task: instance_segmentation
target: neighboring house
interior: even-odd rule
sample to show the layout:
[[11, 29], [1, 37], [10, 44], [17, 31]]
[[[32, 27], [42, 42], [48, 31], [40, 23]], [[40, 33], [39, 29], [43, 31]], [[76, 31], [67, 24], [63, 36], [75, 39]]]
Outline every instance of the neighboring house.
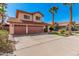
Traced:
[[[57, 24], [60, 30], [61, 29], [67, 29], [68, 31], [69, 27], [69, 22], [56, 22], [55, 25]], [[79, 22], [78, 24], [74, 22], [73, 21], [72, 30], [74, 30], [75, 26], [75, 25], [79, 26]]]
[[60, 27], [64, 27], [70, 24], [68, 23], [70, 22], [58, 22], [58, 24]]
[[17, 10], [16, 13], [16, 18], [10, 18], [8, 21], [9, 24], [5, 25], [5, 30], [7, 28], [8, 31], [9, 29], [10, 34], [21, 35], [19, 34], [23, 35], [26, 34], [39, 33], [43, 33], [44, 31], [45, 26], [47, 26], [51, 25], [43, 22], [42, 21], [43, 14], [42, 14], [39, 12], [37, 12], [31, 13], [19, 10]]
[[[69, 22], [57, 22], [56, 21], [55, 26], [57, 23], [60, 28], [65, 27], [69, 25]], [[50, 24], [52, 24], [51, 22]]]
[[69, 26], [69, 22], [58, 22], [58, 26], [61, 28], [65, 28], [65, 27]]
[[[65, 27], [69, 25], [69, 22], [56, 22], [60, 28]], [[51, 22], [50, 24], [52, 24]]]

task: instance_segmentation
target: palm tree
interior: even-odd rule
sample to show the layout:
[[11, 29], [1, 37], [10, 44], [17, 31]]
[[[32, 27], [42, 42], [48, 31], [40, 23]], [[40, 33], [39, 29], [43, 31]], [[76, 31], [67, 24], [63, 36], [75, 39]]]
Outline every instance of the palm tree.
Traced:
[[51, 8], [50, 9], [49, 11], [52, 15], [52, 24], [54, 27], [54, 14], [57, 13], [58, 8], [55, 6]]
[[72, 3], [64, 3], [64, 5], [68, 5], [70, 10], [70, 17], [69, 28], [69, 32], [71, 35], [71, 28], [73, 24], [72, 19]]
[[4, 20], [6, 16], [5, 14], [7, 6], [5, 5], [8, 5], [4, 3], [0, 3], [0, 12], [1, 18], [2, 22], [1, 20], [1, 24], [3, 27], [3, 24], [5, 20]]

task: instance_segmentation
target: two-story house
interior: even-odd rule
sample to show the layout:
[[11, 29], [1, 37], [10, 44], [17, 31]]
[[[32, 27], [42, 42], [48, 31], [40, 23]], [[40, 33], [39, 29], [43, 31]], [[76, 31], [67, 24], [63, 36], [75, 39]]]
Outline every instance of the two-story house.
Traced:
[[16, 13], [16, 18], [10, 18], [10, 20], [8, 20], [9, 24], [9, 30], [10, 34], [14, 34], [17, 35], [22, 34], [22, 35], [26, 34], [39, 33], [43, 33], [44, 31], [44, 27], [49, 25], [49, 24], [42, 22], [43, 13], [42, 15], [40, 12], [36, 12], [32, 13], [19, 10], [17, 10]]

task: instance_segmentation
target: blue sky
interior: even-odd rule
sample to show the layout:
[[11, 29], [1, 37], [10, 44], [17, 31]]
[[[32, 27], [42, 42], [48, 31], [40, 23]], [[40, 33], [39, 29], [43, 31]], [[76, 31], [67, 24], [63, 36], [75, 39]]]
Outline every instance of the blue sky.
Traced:
[[[7, 6], [7, 14], [12, 17], [15, 17], [16, 13], [16, 10], [21, 10], [29, 12], [37, 12], [37, 11], [41, 12], [44, 16], [42, 19], [44, 20], [42, 21], [48, 23], [52, 22], [52, 15], [49, 11], [50, 8], [54, 6], [57, 6], [58, 8], [58, 10], [56, 14], [55, 15], [55, 22], [69, 22], [69, 7], [67, 6], [65, 6], [61, 3], [8, 3]], [[73, 5], [73, 15], [72, 13], [73, 17], [73, 21], [78, 22], [79, 22], [79, 4], [77, 3]]]

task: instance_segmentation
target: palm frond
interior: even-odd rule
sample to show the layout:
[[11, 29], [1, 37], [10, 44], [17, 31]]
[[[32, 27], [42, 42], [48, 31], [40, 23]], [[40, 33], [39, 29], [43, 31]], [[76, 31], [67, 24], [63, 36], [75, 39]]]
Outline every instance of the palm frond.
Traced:
[[63, 5], [72, 6], [74, 4], [72, 3], [63, 3]]
[[54, 7], [50, 8], [49, 12], [54, 13], [56, 13], [58, 9], [55, 5]]

